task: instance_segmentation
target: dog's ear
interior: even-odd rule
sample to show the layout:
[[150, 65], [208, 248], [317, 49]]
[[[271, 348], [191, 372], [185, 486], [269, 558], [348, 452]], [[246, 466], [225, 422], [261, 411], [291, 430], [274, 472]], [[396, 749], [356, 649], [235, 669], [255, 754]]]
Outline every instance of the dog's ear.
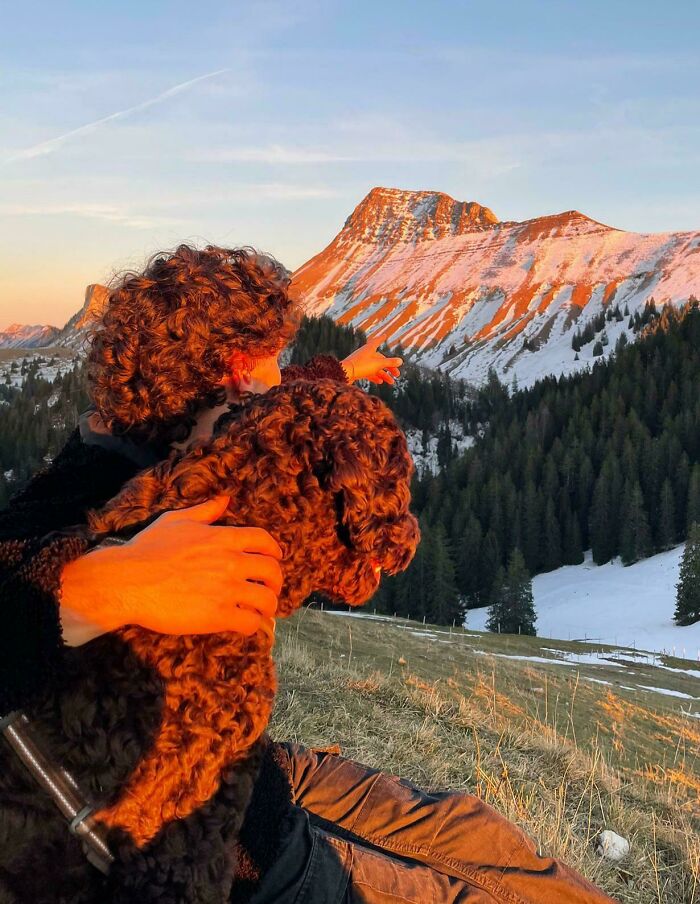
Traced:
[[405, 569], [413, 557], [420, 537], [417, 521], [410, 511], [410, 481], [414, 468], [404, 436], [390, 412], [379, 399], [354, 390], [357, 396], [349, 396], [335, 418], [334, 431], [328, 438], [325, 457], [316, 470], [322, 484], [335, 495], [340, 539], [356, 551], [371, 557], [385, 571], [392, 573]]

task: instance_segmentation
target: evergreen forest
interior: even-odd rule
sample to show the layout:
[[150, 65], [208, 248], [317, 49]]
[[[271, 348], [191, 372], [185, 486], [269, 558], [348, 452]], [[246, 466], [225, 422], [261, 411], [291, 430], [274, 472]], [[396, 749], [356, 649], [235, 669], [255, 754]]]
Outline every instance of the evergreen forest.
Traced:
[[[596, 361], [592, 368], [568, 377], [546, 377], [530, 388], [509, 393], [494, 375], [465, 407], [463, 424], [475, 437], [474, 445], [435, 475], [427, 474], [414, 483], [413, 505], [423, 527], [424, 549], [405, 574], [385, 580], [374, 602], [383, 611], [426, 616], [432, 621], [458, 621], [466, 608], [493, 604], [501, 569], [507, 570], [514, 549], [521, 550], [529, 575], [581, 562], [590, 548], [595, 564], [602, 565], [618, 555], [626, 565], [669, 548], [686, 538], [690, 525], [700, 520], [700, 305], [693, 299], [682, 308], [668, 306], [650, 316], [633, 344], [622, 339], [609, 359]], [[437, 599], [437, 587], [448, 597]]]
[[[700, 305], [693, 298], [682, 308], [648, 306], [633, 324], [637, 337], [631, 344], [624, 335], [609, 358], [596, 360], [589, 369], [567, 377], [546, 377], [528, 389], [507, 388], [493, 372], [479, 390], [406, 362], [398, 385], [368, 387], [392, 407], [402, 425], [440, 436], [438, 473], [415, 475], [412, 506], [420, 520], [423, 540], [413, 563], [405, 574], [384, 579], [372, 607], [442, 624], [460, 623], [469, 607], [495, 605], [516, 549], [521, 553], [528, 576], [582, 561], [588, 549], [599, 566], [619, 555], [626, 565], [686, 540], [690, 525], [700, 521]], [[88, 403], [82, 366], [51, 381], [41, 378], [36, 358], [24, 366], [24, 386], [0, 385], [0, 503], [58, 450]], [[290, 353], [292, 361], [303, 361], [320, 352], [343, 357], [364, 341], [363, 333], [322, 318], [304, 319]], [[458, 455], [450, 438], [450, 424], [457, 422], [475, 439], [472, 447]]]

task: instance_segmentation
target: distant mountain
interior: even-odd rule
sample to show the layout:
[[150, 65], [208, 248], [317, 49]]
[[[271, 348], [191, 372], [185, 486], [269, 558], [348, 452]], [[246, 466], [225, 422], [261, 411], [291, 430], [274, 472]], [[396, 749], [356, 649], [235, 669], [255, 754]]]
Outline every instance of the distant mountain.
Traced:
[[41, 325], [31, 325], [13, 324], [0, 332], [0, 348], [31, 348], [42, 347], [54, 344], [55, 339], [60, 331], [55, 326]]
[[84, 306], [60, 329], [54, 326], [13, 324], [0, 333], [0, 348], [41, 348], [49, 346], [63, 346], [79, 352], [83, 350], [83, 346], [88, 329], [101, 315], [108, 296], [108, 288], [94, 283], [86, 288]]
[[375, 188], [360, 202], [331, 244], [296, 271], [291, 286], [309, 314], [326, 313], [338, 322], [384, 333], [391, 344], [401, 343], [420, 363], [475, 382], [482, 382], [492, 365], [508, 381], [516, 374], [521, 384], [530, 384], [545, 374], [573, 372], [591, 359], [594, 342], [577, 352], [571, 347], [574, 333], [602, 312], [618, 309], [617, 319], [606, 327], [607, 351], [612, 349], [620, 333], [627, 331], [628, 315], [641, 310], [652, 295], [657, 303], [679, 302], [700, 291], [700, 232], [639, 234], [611, 228], [574, 210], [521, 222], [500, 222], [491, 210], [474, 202], [459, 202], [440, 192]]

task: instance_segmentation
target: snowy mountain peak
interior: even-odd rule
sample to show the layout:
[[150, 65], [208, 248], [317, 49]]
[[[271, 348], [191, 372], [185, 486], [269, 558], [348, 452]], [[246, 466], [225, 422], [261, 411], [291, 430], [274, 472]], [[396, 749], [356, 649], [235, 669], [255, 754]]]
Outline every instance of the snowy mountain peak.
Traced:
[[[653, 297], [657, 304], [681, 302], [700, 293], [700, 232], [639, 234], [612, 228], [574, 209], [521, 222], [499, 221], [491, 211], [473, 202], [459, 202], [439, 192], [375, 188], [363, 199], [328, 246], [293, 274], [292, 291], [310, 314], [326, 313], [340, 323], [353, 325], [403, 347], [416, 361], [474, 382], [482, 382], [492, 366], [508, 383], [515, 377], [524, 386], [548, 374], [567, 374], [590, 364], [594, 355], [610, 354], [632, 315]], [[572, 347], [577, 330], [602, 318], [593, 339], [577, 350]]]
[[4, 330], [0, 331], [0, 348], [15, 348], [20, 347], [31, 348], [48, 346], [52, 344], [60, 331], [55, 327], [48, 325], [26, 325], [13, 323]]
[[342, 243], [358, 242], [387, 244], [395, 241], [412, 242], [458, 235], [495, 225], [499, 221], [491, 210], [473, 201], [460, 202], [441, 192], [427, 191], [412, 191], [375, 186], [360, 203], [347, 220], [337, 240]]

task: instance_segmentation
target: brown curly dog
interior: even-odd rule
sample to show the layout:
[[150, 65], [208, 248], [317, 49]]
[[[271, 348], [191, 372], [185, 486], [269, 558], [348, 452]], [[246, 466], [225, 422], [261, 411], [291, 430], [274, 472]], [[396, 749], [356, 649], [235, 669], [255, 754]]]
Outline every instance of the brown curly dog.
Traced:
[[[230, 494], [231, 502], [222, 524], [267, 527], [282, 548], [284, 583], [279, 599], [278, 616], [289, 616], [315, 591], [354, 606], [367, 601], [377, 589], [381, 571], [394, 574], [408, 567], [420, 538], [417, 521], [409, 511], [410, 479], [414, 469], [404, 436], [387, 407], [377, 398], [352, 387], [324, 380], [286, 384], [251, 399], [219, 420], [216, 438], [177, 454], [133, 479], [106, 507], [90, 516], [92, 530], [111, 534], [136, 528], [163, 511], [194, 505], [220, 494]], [[233, 634], [166, 637], [133, 626], [118, 633], [140, 660], [160, 675], [165, 689], [160, 729], [113, 803], [97, 815], [105, 824], [125, 830], [139, 847], [150, 841], [167, 822], [190, 815], [216, 794], [224, 769], [246, 758], [268, 723], [277, 684], [271, 657], [272, 631], [259, 631], [252, 639]], [[177, 600], [163, 600], [164, 605], [177, 605]]]

